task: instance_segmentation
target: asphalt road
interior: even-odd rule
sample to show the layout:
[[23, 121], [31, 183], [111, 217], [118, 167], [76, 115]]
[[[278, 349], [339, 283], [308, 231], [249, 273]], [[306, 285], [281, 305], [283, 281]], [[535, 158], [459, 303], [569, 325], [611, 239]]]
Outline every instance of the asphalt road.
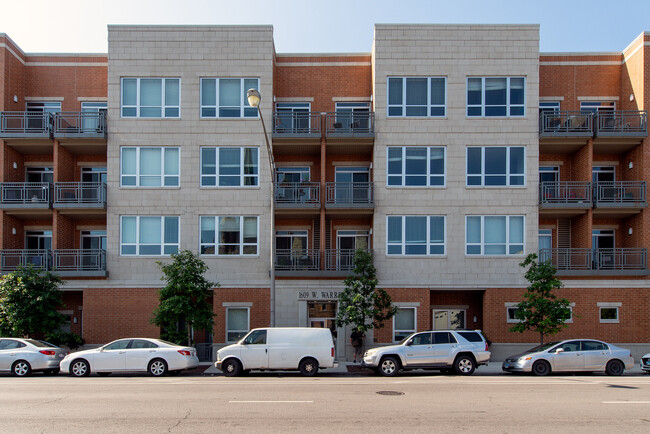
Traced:
[[154, 378], [143, 376], [122, 376], [74, 378], [64, 376], [50, 377], [35, 375], [29, 378], [0, 377], [0, 432], [237, 432], [430, 432], [434, 431], [492, 432], [650, 432], [650, 375], [608, 377], [603, 375], [534, 377], [515, 375], [475, 375], [470, 377], [412, 374], [389, 378], [359, 375], [323, 374], [313, 378], [305, 378], [295, 374], [260, 373], [232, 379], [220, 376], [188, 376]]

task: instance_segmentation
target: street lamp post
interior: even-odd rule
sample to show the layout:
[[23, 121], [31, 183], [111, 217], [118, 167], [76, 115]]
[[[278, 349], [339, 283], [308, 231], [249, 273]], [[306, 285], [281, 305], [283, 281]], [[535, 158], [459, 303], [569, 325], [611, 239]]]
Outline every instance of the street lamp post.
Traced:
[[271, 221], [270, 223], [271, 239], [270, 245], [271, 249], [270, 260], [270, 326], [273, 327], [276, 325], [275, 316], [275, 258], [276, 254], [275, 249], [276, 245], [275, 234], [275, 165], [272, 146], [269, 140], [262, 114], [260, 107], [261, 95], [259, 91], [255, 89], [249, 89], [247, 92], [247, 98], [250, 106], [257, 108], [263, 129], [267, 152], [269, 161], [271, 181], [270, 217]]

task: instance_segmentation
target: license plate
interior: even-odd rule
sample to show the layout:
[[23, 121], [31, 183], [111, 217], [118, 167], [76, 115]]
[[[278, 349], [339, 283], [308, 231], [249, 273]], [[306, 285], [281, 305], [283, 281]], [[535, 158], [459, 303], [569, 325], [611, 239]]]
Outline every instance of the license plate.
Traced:
[[64, 356], [64, 354], [59, 354], [58, 356], [59, 358], [63, 358]]
[[509, 363], [504, 363], [503, 367], [506, 368], [510, 367], [509, 366]]

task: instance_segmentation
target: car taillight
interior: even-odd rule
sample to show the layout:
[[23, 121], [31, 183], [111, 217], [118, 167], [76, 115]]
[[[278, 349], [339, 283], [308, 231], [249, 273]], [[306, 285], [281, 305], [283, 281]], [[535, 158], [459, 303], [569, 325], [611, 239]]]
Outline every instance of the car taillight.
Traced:
[[40, 350], [42, 351], [38, 351], [42, 354], [50, 356], [54, 356], [56, 354], [55, 351], [51, 350]]
[[335, 356], [334, 351], [334, 347], [332, 347], [331, 350], [331, 357], [334, 357]]
[[179, 353], [185, 356], [190, 356], [191, 354], [191, 352], [187, 350], [178, 350]]
[[488, 349], [488, 344], [486, 340], [485, 345], [485, 351], [488, 351], [489, 347]]

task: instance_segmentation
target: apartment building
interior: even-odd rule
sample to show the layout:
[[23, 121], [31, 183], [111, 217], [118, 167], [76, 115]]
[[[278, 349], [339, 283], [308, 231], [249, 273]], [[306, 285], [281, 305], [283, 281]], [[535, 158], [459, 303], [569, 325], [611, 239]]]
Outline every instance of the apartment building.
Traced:
[[[481, 328], [492, 342], [496, 358], [538, 339], [535, 334], [511, 334], [515, 307], [527, 285], [519, 264], [529, 252], [553, 261], [566, 287], [557, 292], [572, 302], [571, 324], [559, 337], [591, 337], [627, 345], [639, 351], [650, 338], [647, 256], [649, 233], [646, 192], [647, 100], [646, 51], [650, 35], [642, 34], [620, 53], [539, 53], [539, 27], [534, 25], [377, 25], [371, 53], [321, 54], [276, 54], [272, 26], [109, 26], [109, 55], [26, 54], [7, 36], [0, 33], [0, 153], [1, 269], [5, 273], [24, 263], [56, 269], [66, 281], [64, 303], [71, 327], [92, 345], [131, 335], [158, 336], [160, 331], [149, 322], [161, 283], [157, 264], [183, 248], [198, 252], [209, 267], [208, 278], [220, 284], [211, 296], [216, 316], [214, 331], [195, 331], [195, 339], [205, 348], [232, 342], [252, 328], [266, 325], [331, 327], [355, 248], [372, 250], [380, 286], [388, 291], [399, 309], [396, 318], [368, 336], [368, 344], [388, 344], [418, 329]], [[337, 356], [346, 357], [350, 330], [338, 329]], [[261, 93], [260, 113], [248, 104], [245, 92], [252, 87]]]

